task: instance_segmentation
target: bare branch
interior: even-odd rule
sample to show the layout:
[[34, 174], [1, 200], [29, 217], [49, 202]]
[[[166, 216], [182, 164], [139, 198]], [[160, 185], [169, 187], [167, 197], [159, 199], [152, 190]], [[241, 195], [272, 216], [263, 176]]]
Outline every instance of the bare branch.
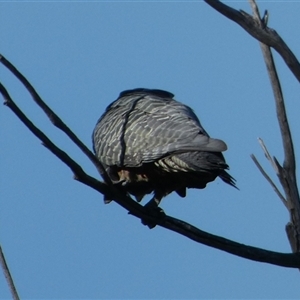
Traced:
[[258, 7], [255, 0], [249, 0], [253, 13], [253, 17], [242, 10], [238, 11], [224, 4], [217, 0], [205, 0], [205, 2], [222, 14], [235, 22], [245, 29], [252, 36], [259, 41], [267, 68], [272, 87], [276, 105], [277, 116], [281, 134], [285, 156], [283, 165], [282, 167], [276, 158], [272, 158], [261, 139], [260, 142], [266, 156], [271, 163], [276, 173], [285, 192], [286, 198], [284, 202], [283, 197], [267, 174], [263, 170], [256, 159], [253, 156], [252, 158], [264, 176], [273, 187], [283, 203], [288, 208], [290, 215], [290, 221], [285, 228], [293, 251], [300, 252], [300, 202], [299, 191], [297, 186], [296, 171], [296, 162], [292, 138], [286, 113], [283, 95], [270, 47], [274, 48], [281, 56], [296, 78], [300, 81], [300, 66], [299, 62], [293, 53], [274, 29], [267, 28], [268, 14], [267, 10], [261, 19]]
[[294, 253], [298, 252], [297, 234], [297, 232], [293, 223], [289, 222], [288, 222], [285, 228], [288, 239], [290, 243], [291, 248]]
[[281, 56], [296, 78], [300, 83], [300, 64], [296, 57], [279, 35], [276, 31], [266, 26], [261, 26], [261, 23], [256, 20], [250, 15], [242, 11], [238, 11], [232, 8], [217, 0], [204, 0], [206, 3], [225, 16], [238, 24], [248, 32], [252, 36], [256, 39], [268, 46], [274, 48]]
[[273, 188], [276, 193], [281, 200], [283, 204], [287, 207], [287, 202], [286, 200], [279, 190], [275, 184], [272, 180], [264, 170], [256, 158], [252, 153], [251, 156], [251, 157], [254, 162], [262, 174], [265, 178], [270, 184]]
[[288, 171], [291, 177], [295, 180], [295, 173], [296, 167], [294, 149], [293, 143], [286, 112], [282, 90], [271, 51], [269, 47], [261, 43], [260, 43], [270, 79], [276, 104], [277, 116], [281, 133], [282, 141], [284, 149], [285, 156], [284, 165], [283, 163], [284, 168]]
[[59, 148], [40, 130], [30, 121], [20, 109], [13, 101], [4, 86], [0, 82], [0, 92], [4, 99], [4, 104], [10, 108], [33, 134], [42, 141], [43, 145], [47, 148], [70, 168], [73, 172], [76, 180], [88, 185], [98, 191], [106, 195], [111, 195], [111, 192], [107, 185], [86, 174], [80, 166], [67, 154]]
[[[292, 249], [300, 253], [300, 204], [299, 191], [297, 186], [296, 173], [296, 162], [293, 143], [285, 107], [284, 99], [281, 86], [276, 69], [273, 57], [269, 46], [262, 43], [260, 43], [261, 48], [268, 72], [274, 96], [276, 106], [277, 116], [281, 134], [284, 151], [284, 160], [283, 167], [279, 166], [279, 164], [275, 158], [271, 160], [273, 167], [275, 162], [276, 166], [275, 170], [284, 189], [287, 200], [287, 206], [289, 210], [291, 219], [290, 225], [287, 226], [288, 230], [286, 230]], [[259, 10], [254, 0], [249, 0], [253, 10], [254, 18], [260, 27], [263, 29], [264, 25], [261, 20]], [[293, 232], [291, 229], [293, 226]]]
[[288, 254], [284, 254], [266, 250], [238, 243], [203, 231], [187, 223], [177, 219], [167, 216], [157, 225], [159, 225], [183, 235], [197, 242], [217, 249], [222, 250], [235, 255], [252, 260], [288, 267], [293, 267], [297, 260], [297, 265], [300, 259], [300, 253]]
[[[278, 166], [279, 163], [277, 164], [270, 154], [265, 144], [264, 145], [264, 141], [260, 138], [258, 138], [259, 143], [262, 148], [262, 150], [263, 150], [266, 157], [270, 162], [273, 168], [274, 169], [276, 174], [278, 175], [280, 174]], [[282, 169], [281, 165], [280, 168], [281, 169]]]
[[34, 88], [24, 76], [18, 71], [16, 67], [11, 64], [4, 56], [0, 54], [0, 62], [10, 71], [16, 76], [25, 87], [31, 95], [33, 99], [38, 105], [45, 113], [53, 124], [67, 135], [82, 151], [90, 160], [95, 166], [100, 174], [108, 185], [113, 185], [110, 179], [102, 165], [97, 158], [83, 143], [58, 116], [41, 98]]
[[7, 281], [7, 283], [11, 293], [14, 300], [19, 300], [19, 298], [18, 293], [14, 284], [13, 279], [10, 272], [7, 264], [5, 258], [4, 254], [0, 245], [0, 264], [3, 270], [4, 275]]
[[[296, 243], [298, 251], [300, 251], [300, 206], [299, 191], [297, 186], [296, 173], [296, 166], [294, 148], [287, 118], [281, 86], [279, 80], [270, 48], [274, 48], [282, 57], [300, 83], [300, 65], [296, 57], [277, 33], [276, 31], [267, 27], [268, 13], [265, 12], [264, 17], [260, 18], [259, 10], [254, 0], [249, 0], [253, 11], [253, 17], [245, 12], [236, 10], [216, 0], [206, 0], [204, 1], [222, 14], [235, 22], [245, 29], [248, 33], [261, 42], [261, 46], [271, 83], [276, 104], [277, 116], [280, 128], [285, 156], [283, 168], [276, 159], [271, 157], [265, 147], [263, 147], [265, 154], [270, 161], [277, 174], [286, 194], [286, 206], [289, 210], [294, 230], [292, 235], [290, 229], [287, 232], [293, 250]], [[298, 241], [291, 241], [290, 238], [293, 235]]]

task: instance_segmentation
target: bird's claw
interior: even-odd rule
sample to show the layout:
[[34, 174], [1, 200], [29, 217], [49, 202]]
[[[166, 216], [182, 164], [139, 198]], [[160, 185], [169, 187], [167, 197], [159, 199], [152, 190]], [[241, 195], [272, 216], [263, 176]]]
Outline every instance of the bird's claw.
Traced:
[[[120, 189], [124, 188], [125, 187], [127, 183], [126, 180], [121, 180], [119, 181], [113, 181], [113, 184], [115, 188]], [[112, 200], [113, 202], [112, 196], [110, 196], [104, 195], [104, 198], [103, 199], [105, 204], [109, 204]]]
[[[158, 205], [154, 198], [151, 200], [143, 207], [149, 212], [149, 214], [152, 216], [158, 219], [161, 219], [165, 217], [166, 215], [162, 208], [158, 207]], [[151, 229], [155, 227], [157, 223], [149, 220], [142, 219], [141, 221], [142, 223], [143, 224], [147, 226]]]

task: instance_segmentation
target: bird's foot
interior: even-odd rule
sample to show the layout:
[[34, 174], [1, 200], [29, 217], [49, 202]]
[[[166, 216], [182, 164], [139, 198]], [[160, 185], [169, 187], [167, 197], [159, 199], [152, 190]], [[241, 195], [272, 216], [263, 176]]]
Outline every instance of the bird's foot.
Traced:
[[[126, 180], [119, 180], [121, 181], [117, 181], [113, 182], [114, 187], [120, 190], [124, 191], [123, 188], [126, 184], [127, 183]], [[112, 200], [113, 202], [112, 196], [108, 195], [104, 195], [104, 198], [103, 199], [105, 204], [109, 204]]]
[[[161, 219], [165, 217], [166, 215], [163, 210], [159, 207], [158, 206], [159, 202], [154, 198], [155, 199], [150, 200], [144, 207], [150, 215], [158, 219]], [[151, 229], [155, 227], [157, 223], [149, 220], [142, 219], [141, 221], [142, 223], [143, 224], [147, 226]]]

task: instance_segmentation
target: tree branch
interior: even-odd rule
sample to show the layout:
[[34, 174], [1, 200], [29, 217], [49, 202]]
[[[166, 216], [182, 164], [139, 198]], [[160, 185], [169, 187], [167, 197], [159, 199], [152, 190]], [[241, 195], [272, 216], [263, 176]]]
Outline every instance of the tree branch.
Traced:
[[28, 91], [31, 95], [33, 99], [36, 103], [44, 112], [48, 117], [54, 126], [55, 126], [64, 132], [81, 150], [90, 160], [95, 166], [99, 173], [103, 178], [106, 183], [111, 186], [112, 184], [110, 179], [102, 165], [97, 158], [83, 143], [59, 117], [42, 99], [27, 79], [18, 71], [16, 67], [11, 64], [4, 56], [0, 54], [0, 61], [11, 73], [15, 75]]
[[252, 16], [241, 10], [239, 11], [232, 8], [217, 0], [203, 0], [208, 4], [220, 13], [236, 23], [246, 30], [250, 35], [259, 41], [270, 47], [274, 48], [281, 56], [291, 71], [300, 83], [300, 64], [296, 57], [290, 49], [276, 31], [266, 26], [261, 27], [259, 22], [254, 18]]
[[[286, 195], [286, 205], [290, 214], [290, 221], [285, 228], [293, 251], [300, 252], [300, 202], [299, 191], [297, 186], [295, 153], [287, 116], [285, 108], [283, 94], [270, 47], [274, 48], [281, 56], [296, 78], [300, 81], [300, 66], [299, 62], [293, 53], [278, 34], [275, 30], [267, 27], [268, 13], [266, 11], [262, 19], [260, 16], [259, 10], [256, 4], [255, 0], [249, 0], [254, 16], [248, 14], [242, 10], [238, 11], [224, 4], [217, 0], [205, 0], [206, 3], [225, 16], [238, 24], [248, 32], [252, 36], [260, 42], [261, 47], [271, 83], [276, 105], [277, 117], [279, 124], [285, 156], [283, 166], [274, 158], [268, 157], [274, 168]], [[281, 199], [282, 201], [282, 195], [277, 193]], [[263, 174], [270, 183], [270, 180]]]
[[283, 204], [287, 207], [287, 202], [286, 200], [279, 190], [275, 184], [272, 180], [264, 170], [254, 155], [252, 153], [251, 157], [254, 162], [255, 163], [257, 167], [265, 178], [270, 184], [273, 188], [276, 193], [281, 200]]
[[98, 191], [106, 195], [112, 195], [107, 185], [86, 174], [83, 170], [80, 165], [79, 165], [67, 154], [59, 148], [39, 129], [32, 123], [14, 102], [3, 85], [0, 82], [0, 92], [4, 99], [4, 105], [8, 106], [34, 135], [42, 141], [43, 145], [47, 148], [57, 157], [67, 165], [73, 172], [76, 180], [88, 185]]
[[5, 258], [4, 254], [0, 245], [0, 264], [2, 268], [4, 275], [7, 281], [7, 283], [11, 293], [14, 300], [19, 300], [19, 297], [10, 272], [7, 264]]
[[[260, 43], [261, 48], [266, 65], [273, 92], [276, 106], [277, 117], [280, 129], [284, 152], [284, 162], [282, 168], [275, 159], [270, 161], [277, 163], [276, 172], [283, 187], [286, 195], [287, 203], [286, 207], [288, 208], [290, 215], [290, 221], [286, 228], [288, 228], [287, 233], [290, 244], [293, 251], [300, 252], [300, 200], [296, 177], [296, 162], [294, 148], [284, 101], [284, 99], [280, 82], [270, 47], [264, 43]], [[264, 30], [265, 24], [261, 21], [259, 10], [254, 0], [249, 0], [253, 10], [254, 18], [259, 26]], [[293, 234], [291, 229], [292, 225], [294, 227]]]
[[163, 220], [163, 222], [157, 224], [163, 227], [176, 232], [189, 238], [199, 243], [224, 251], [240, 257], [260, 262], [270, 263], [270, 264], [287, 267], [295, 267], [295, 262], [297, 266], [300, 261], [300, 253], [286, 254], [275, 252], [246, 245], [241, 244], [228, 239], [211, 234], [203, 231], [183, 221], [167, 216]]

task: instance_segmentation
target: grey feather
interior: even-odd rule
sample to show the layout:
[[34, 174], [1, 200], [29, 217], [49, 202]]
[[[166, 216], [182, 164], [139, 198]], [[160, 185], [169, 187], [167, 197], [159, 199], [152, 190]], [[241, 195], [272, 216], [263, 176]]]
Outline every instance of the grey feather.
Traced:
[[201, 125], [197, 117], [194, 113], [191, 108], [171, 98], [172, 94], [164, 91], [136, 89], [135, 92], [121, 93], [121, 98], [119, 98], [108, 107], [105, 113], [99, 120], [93, 133], [94, 147], [96, 153], [103, 161], [107, 165], [112, 165], [132, 167], [136, 167], [140, 166], [144, 163], [148, 163], [169, 155], [190, 151], [200, 151], [221, 152], [226, 150], [227, 146], [223, 141], [210, 138]]

